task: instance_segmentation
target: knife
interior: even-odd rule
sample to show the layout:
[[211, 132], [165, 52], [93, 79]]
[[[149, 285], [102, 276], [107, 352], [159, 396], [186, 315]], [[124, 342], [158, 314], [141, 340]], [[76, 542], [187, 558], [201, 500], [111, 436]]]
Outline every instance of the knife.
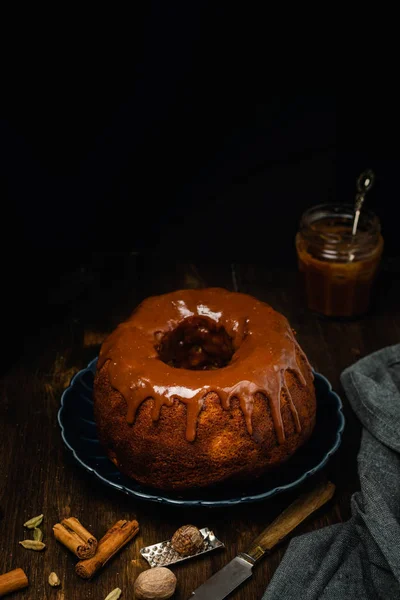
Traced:
[[279, 515], [258, 537], [254, 539], [247, 551], [239, 554], [225, 566], [192, 593], [190, 600], [222, 600], [226, 597], [243, 582], [252, 576], [252, 570], [254, 565], [277, 544], [281, 541], [312, 513], [332, 498], [336, 486], [330, 482], [320, 484], [311, 491], [303, 494]]

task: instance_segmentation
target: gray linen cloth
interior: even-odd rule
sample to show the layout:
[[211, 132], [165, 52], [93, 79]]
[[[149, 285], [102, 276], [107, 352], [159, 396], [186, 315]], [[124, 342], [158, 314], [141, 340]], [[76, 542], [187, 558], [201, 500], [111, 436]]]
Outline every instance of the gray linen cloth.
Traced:
[[262, 600], [355, 599], [385, 599], [400, 598], [400, 344], [385, 348], [360, 360], [341, 374], [341, 381], [353, 409], [363, 425], [362, 439], [358, 459], [358, 468], [361, 490], [352, 496], [351, 504], [352, 516], [349, 521], [296, 537], [290, 543], [282, 561], [264, 595]]

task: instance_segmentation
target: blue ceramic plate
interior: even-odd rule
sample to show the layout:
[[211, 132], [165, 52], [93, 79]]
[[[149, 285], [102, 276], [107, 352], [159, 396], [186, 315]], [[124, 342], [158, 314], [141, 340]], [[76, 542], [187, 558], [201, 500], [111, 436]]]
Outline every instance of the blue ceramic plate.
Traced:
[[345, 422], [340, 398], [332, 389], [327, 379], [315, 372], [315, 384], [318, 406], [316, 426], [309, 441], [297, 451], [295, 455], [280, 468], [253, 482], [230, 488], [226, 486], [194, 492], [184, 495], [147, 488], [121, 474], [106, 455], [98, 439], [94, 420], [92, 390], [97, 357], [87, 367], [74, 376], [69, 387], [63, 392], [58, 417], [62, 437], [66, 445], [80, 465], [101, 481], [111, 487], [134, 497], [153, 502], [174, 505], [218, 507], [261, 501], [273, 495], [293, 488], [318, 471], [326, 464], [329, 458], [339, 447]]

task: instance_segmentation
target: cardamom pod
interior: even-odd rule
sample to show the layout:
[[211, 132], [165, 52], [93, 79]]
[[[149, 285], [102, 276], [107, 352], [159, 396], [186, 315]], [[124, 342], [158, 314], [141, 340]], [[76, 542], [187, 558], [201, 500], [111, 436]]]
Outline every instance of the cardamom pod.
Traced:
[[33, 531], [33, 540], [41, 542], [43, 538], [43, 533], [41, 529], [36, 527], [35, 527]]
[[20, 541], [19, 544], [23, 546], [24, 548], [39, 551], [43, 550], [46, 547], [44, 543], [40, 541], [27, 539], [27, 540]]
[[26, 522], [24, 523], [24, 527], [27, 527], [28, 529], [32, 529], [39, 526], [42, 523], [44, 515], [42, 514], [32, 518]]
[[116, 588], [111, 592], [109, 593], [105, 599], [106, 600], [115, 600], [119, 599], [122, 593], [122, 591], [120, 588]]
[[48, 579], [48, 583], [53, 587], [58, 587], [60, 584], [61, 583], [59, 578], [55, 572], [51, 572]]

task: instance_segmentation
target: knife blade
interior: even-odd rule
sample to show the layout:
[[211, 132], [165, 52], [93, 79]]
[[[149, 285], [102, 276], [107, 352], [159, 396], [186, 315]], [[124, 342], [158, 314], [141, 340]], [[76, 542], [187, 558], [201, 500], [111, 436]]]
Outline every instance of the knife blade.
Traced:
[[252, 576], [253, 563], [243, 557], [239, 554], [225, 566], [210, 578], [203, 584], [193, 592], [191, 598], [198, 600], [221, 600], [227, 596], [243, 582]]
[[253, 565], [281, 541], [312, 513], [332, 498], [336, 486], [330, 482], [320, 484], [310, 492], [303, 494], [279, 515], [251, 544], [247, 551], [238, 555], [193, 592], [190, 600], [223, 600], [235, 589], [245, 581], [252, 576]]

